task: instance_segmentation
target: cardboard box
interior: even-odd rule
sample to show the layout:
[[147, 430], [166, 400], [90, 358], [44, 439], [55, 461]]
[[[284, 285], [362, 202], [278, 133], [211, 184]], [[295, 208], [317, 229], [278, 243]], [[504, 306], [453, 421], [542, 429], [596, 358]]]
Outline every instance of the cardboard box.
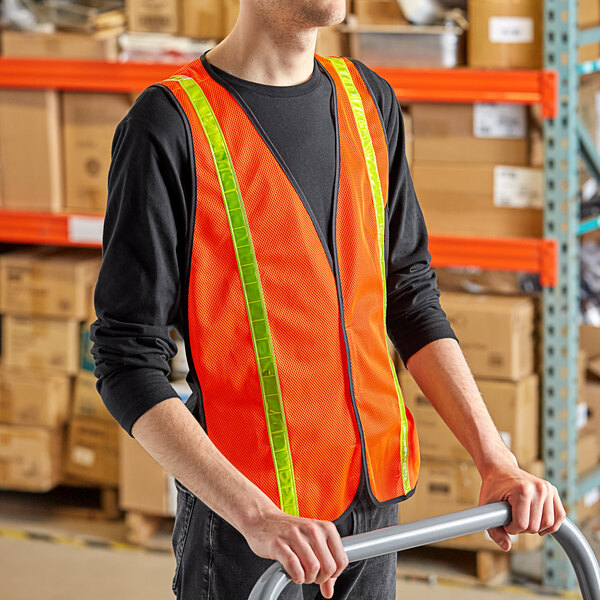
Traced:
[[437, 234], [512, 237], [539, 237], [543, 235], [542, 204], [543, 199], [543, 175], [541, 170], [499, 165], [480, 165], [460, 163], [421, 163], [416, 159], [411, 171], [416, 192], [429, 231]]
[[80, 417], [76, 417], [71, 422], [69, 428], [66, 468], [67, 473], [95, 483], [113, 486], [118, 485], [118, 470], [119, 454], [118, 450], [119, 426], [114, 420], [110, 420]]
[[4, 315], [2, 321], [2, 342], [3, 362], [5, 366], [10, 368], [41, 369], [50, 369], [53, 373], [70, 374], [77, 374], [79, 363], [79, 324], [78, 320], [8, 315]]
[[29, 315], [68, 318], [86, 321], [89, 317], [90, 303], [89, 298], [93, 293], [101, 263], [101, 253], [94, 249], [37, 247], [0, 255], [0, 311], [16, 315]]
[[91, 34], [87, 33], [65, 32], [44, 33], [38, 32], [21, 32], [6, 30], [1, 33], [2, 55], [9, 57], [76, 58], [83, 59], [95, 59], [111, 61], [117, 61], [119, 53], [118, 38], [123, 28], [117, 28], [98, 32]]
[[[579, 115], [584, 126], [594, 143], [597, 149], [600, 151], [600, 73], [593, 73], [580, 78], [579, 95]], [[600, 58], [600, 54], [593, 59]]]
[[78, 212], [103, 214], [106, 208], [107, 190], [107, 180], [111, 157], [111, 148], [116, 126], [123, 119], [130, 107], [129, 94], [104, 93], [65, 92], [63, 98], [64, 145], [65, 167], [66, 209], [71, 212]]
[[532, 300], [527, 297], [490, 296], [444, 292], [441, 296], [441, 304], [457, 336], [464, 354], [474, 376], [517, 381], [533, 373], [534, 357], [534, 306]]
[[0, 488], [7, 489], [30, 491], [48, 491], [60, 483], [63, 440], [63, 430], [20, 426], [14, 425], [0, 425]]
[[[226, 11], [225, 2], [215, 2], [212, 0], [184, 0], [183, 5], [183, 13], [182, 34], [187, 37], [217, 39], [225, 37], [227, 28], [226, 25]], [[227, 22], [229, 26], [229, 18]]]
[[409, 24], [404, 16], [397, 0], [354, 0], [353, 9], [359, 24]]
[[62, 179], [62, 158], [60, 116], [58, 92], [53, 90], [26, 90], [0, 89], [0, 196], [4, 208], [24, 210], [59, 211], [62, 207], [63, 184]]
[[[481, 478], [473, 462], [437, 461], [427, 460], [422, 463], [416, 492], [414, 496], [400, 504], [400, 524], [468, 509], [478, 506]], [[449, 547], [489, 550], [501, 550], [485, 531], [444, 542], [440, 544]], [[540, 536], [528, 534], [513, 536], [513, 550], [530, 550], [540, 547], [542, 543]], [[543, 464], [539, 461], [525, 467], [527, 471], [539, 477], [543, 477]]]
[[588, 324], [581, 324], [579, 330], [580, 348], [585, 352], [590, 359], [594, 359], [595, 357], [600, 356], [600, 327], [596, 327]]
[[[494, 422], [502, 438], [508, 447], [515, 455], [520, 464], [529, 464], [537, 459], [539, 450], [537, 433], [539, 424], [539, 404], [538, 377], [532, 374], [517, 382], [478, 379], [477, 384]], [[424, 395], [408, 372], [401, 372], [400, 383], [404, 400], [415, 420], [419, 436], [421, 453], [423, 458], [469, 460], [470, 456], [453, 434]]]
[[417, 163], [425, 161], [476, 164], [487, 164], [491, 163], [528, 166], [527, 115], [526, 107], [517, 105], [503, 105], [418, 103], [411, 106], [414, 132], [414, 158]]
[[102, 399], [98, 392], [96, 387], [97, 379], [93, 373], [85, 370], [80, 370], [75, 379], [74, 385], [73, 402], [73, 417], [82, 417], [98, 419], [104, 419], [113, 422], [113, 418], [106, 408]]
[[347, 35], [336, 25], [328, 27], [322, 27], [318, 29], [318, 34], [315, 52], [322, 56], [348, 56], [347, 39]]
[[120, 439], [119, 487], [119, 504], [121, 509], [126, 510], [139, 511], [145, 514], [160, 516], [174, 516], [176, 510], [177, 494], [173, 478], [151, 457], [137, 441], [121, 430]]
[[0, 422], [19, 425], [56, 428], [64, 424], [69, 418], [71, 399], [71, 381], [69, 376], [39, 371], [19, 370], [11, 370], [6, 368], [0, 371]]
[[224, 28], [222, 33], [222, 37], [226, 37], [231, 31], [235, 25], [237, 21], [239, 14], [239, 0], [224, 0]]
[[596, 43], [580, 46], [578, 49], [578, 63], [582, 63], [588, 61], [594, 61], [600, 58], [600, 44]]
[[586, 406], [589, 413], [589, 416], [587, 420], [586, 429], [594, 430], [600, 439], [600, 383], [595, 381], [587, 381], [582, 391]]
[[543, 52], [543, 41], [542, 20], [543, 0], [514, 0], [507, 2], [503, 0], [468, 0], [468, 9], [470, 25], [468, 35], [468, 65], [474, 67], [499, 68], [521, 68], [538, 69], [542, 67]]
[[583, 496], [584, 497], [577, 502], [577, 520], [579, 524], [600, 514], [600, 487], [591, 490]]
[[596, 430], [585, 428], [579, 432], [577, 444], [577, 474], [581, 475], [597, 466], [600, 462], [600, 439]]
[[600, 25], [600, 0], [578, 0], [578, 7], [577, 15], [578, 23], [578, 28], [583, 29], [593, 27]]
[[138, 32], [145, 32], [164, 33], [178, 35], [182, 27], [182, 2], [179, 0], [126, 0], [125, 4], [129, 31]]

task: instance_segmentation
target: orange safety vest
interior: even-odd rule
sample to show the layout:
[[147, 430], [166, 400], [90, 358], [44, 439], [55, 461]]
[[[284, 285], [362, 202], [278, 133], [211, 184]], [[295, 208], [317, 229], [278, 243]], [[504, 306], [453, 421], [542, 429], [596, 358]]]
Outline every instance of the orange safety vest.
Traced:
[[414, 492], [420, 462], [416, 430], [410, 412], [405, 408], [386, 344], [386, 300], [384, 238], [388, 180], [388, 155], [385, 135], [376, 104], [354, 65], [346, 59], [317, 57], [335, 83], [339, 145], [333, 257], [322, 242], [307, 208], [292, 184], [289, 175], [238, 98], [210, 76], [198, 58], [161, 83], [170, 89], [188, 117], [192, 132], [196, 172], [196, 200], [187, 299], [190, 363], [202, 387], [202, 406], [207, 434], [224, 456], [286, 513], [333, 521], [348, 510], [364, 472], [370, 494], [377, 504], [400, 501]]

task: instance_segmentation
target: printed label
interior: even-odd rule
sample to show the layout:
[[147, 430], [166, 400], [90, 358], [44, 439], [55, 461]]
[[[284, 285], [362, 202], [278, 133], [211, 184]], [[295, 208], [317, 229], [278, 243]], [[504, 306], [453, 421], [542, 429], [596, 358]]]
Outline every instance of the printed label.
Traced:
[[174, 478], [170, 475], [168, 476], [167, 503], [168, 504], [167, 508], [169, 515], [174, 516], [176, 515], [177, 499], [177, 490], [174, 482]]
[[491, 43], [503, 43], [507, 44], [514, 43], [531, 43], [534, 39], [534, 22], [532, 18], [528, 17], [499, 17], [495, 16], [489, 18], [488, 29], [488, 36]]
[[523, 105], [499, 104], [474, 104], [473, 121], [474, 136], [481, 138], [522, 138], [526, 136], [527, 129], [526, 124], [526, 107]]
[[576, 426], [578, 430], [582, 428], [587, 424], [588, 420], [588, 407], [587, 403], [583, 402], [576, 405]]
[[523, 208], [543, 208], [543, 171], [540, 169], [506, 166], [494, 166], [494, 205], [500, 207]]
[[72, 450], [71, 455], [71, 459], [73, 463], [86, 467], [90, 467], [94, 464], [95, 460], [95, 451], [85, 447], [79, 446], [75, 446]]
[[585, 202], [589, 201], [593, 198], [597, 191], [597, 184], [595, 178], [588, 178], [582, 186], [581, 190], [582, 196], [582, 200]]
[[593, 505], [597, 503], [600, 499], [600, 488], [596, 488], [591, 490], [584, 495], [582, 499], [584, 506], [588, 507]]
[[103, 224], [103, 217], [88, 217], [75, 215], [68, 218], [68, 237], [70, 242], [77, 243], [94, 243], [101, 244], [102, 240]]
[[510, 448], [511, 450], [511, 434], [508, 432], [500, 431], [499, 434], [501, 438], [509, 450]]

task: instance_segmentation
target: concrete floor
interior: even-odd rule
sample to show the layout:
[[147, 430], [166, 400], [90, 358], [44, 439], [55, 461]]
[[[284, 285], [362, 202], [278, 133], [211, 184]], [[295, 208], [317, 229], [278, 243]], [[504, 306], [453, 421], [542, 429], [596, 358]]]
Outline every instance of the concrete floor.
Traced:
[[[173, 563], [172, 557], [165, 554], [139, 554], [134, 552], [56, 545], [40, 541], [0, 538], [0, 597], [12, 600], [112, 600], [167, 600], [175, 598], [170, 591]], [[426, 583], [410, 581], [399, 581], [397, 599], [426, 600], [530, 600], [533, 595], [514, 591], [509, 594], [479, 588], [455, 587], [448, 585], [430, 585]]]
[[[3, 511], [0, 503], [0, 600], [122, 600], [175, 600], [170, 588], [175, 563], [170, 551], [169, 530], [165, 531], [154, 540], [154, 546], [164, 551], [157, 553], [141, 552], [130, 549], [124, 550], [76, 545], [83, 538], [89, 540], [122, 542], [126, 538], [123, 521], [86, 520], [67, 517], [21, 514]], [[417, 600], [528, 600], [537, 594], [522, 588], [489, 589], [445, 582], [433, 584], [423, 581], [399, 579], [397, 598]], [[29, 532], [38, 535], [62, 536], [62, 543], [20, 538], [19, 532]], [[520, 557], [517, 562], [524, 564]]]
[[[5, 537], [0, 537], [0, 598], [14, 600], [115, 600], [168, 600], [174, 598], [170, 590], [170, 583], [173, 571], [173, 557], [168, 554], [141, 553], [100, 548], [84, 547]], [[533, 595], [523, 590], [510, 590], [510, 593], [448, 584], [432, 585], [422, 582], [399, 580], [398, 598], [416, 600], [529, 600]], [[0, 527], [8, 527], [7, 523], [0, 523]]]

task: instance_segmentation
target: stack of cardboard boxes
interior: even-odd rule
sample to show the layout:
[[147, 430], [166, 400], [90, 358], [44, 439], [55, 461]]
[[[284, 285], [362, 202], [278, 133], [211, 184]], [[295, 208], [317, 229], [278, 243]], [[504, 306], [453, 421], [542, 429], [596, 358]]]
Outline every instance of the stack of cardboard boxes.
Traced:
[[[600, 459], [600, 328], [585, 324], [580, 327], [580, 345], [584, 359], [583, 369], [584, 373], [579, 382], [580, 406], [583, 410], [579, 412], [578, 418], [579, 434], [578, 457], [578, 475], [582, 476], [598, 465]], [[596, 487], [588, 492], [577, 504], [577, 517], [580, 522], [600, 514], [600, 487]]]
[[[453, 327], [486, 405], [503, 441], [516, 457], [521, 467], [540, 477], [544, 476], [543, 464], [540, 460], [540, 421], [539, 380], [536, 374], [535, 346], [539, 343], [535, 335], [534, 303], [529, 297], [481, 295], [442, 292], [441, 303]], [[478, 505], [481, 479], [473, 461], [436, 412], [407, 371], [400, 369], [400, 382], [405, 402], [415, 419], [418, 429], [422, 460], [417, 495], [400, 505], [400, 522], [407, 522], [469, 508]], [[577, 414], [578, 444], [578, 477], [599, 466], [600, 457], [600, 328], [582, 326], [579, 385], [581, 391]], [[498, 550], [496, 545], [485, 532], [445, 542], [444, 545], [475, 550]], [[577, 504], [577, 516], [580, 522], [600, 513], [600, 488], [591, 491]], [[516, 550], [535, 549], [541, 542], [540, 536], [520, 535], [513, 542]], [[586, 368], [589, 374], [587, 384], [585, 380]]]
[[70, 417], [72, 377], [78, 371], [80, 323], [89, 317], [89, 298], [98, 273], [100, 258], [98, 250], [71, 250], [40, 247], [3, 254], [0, 258], [0, 311], [2, 315], [2, 368], [0, 372], [0, 420], [7, 425], [1, 425], [0, 448], [2, 471], [1, 486], [12, 489], [49, 490], [62, 479], [64, 426]]
[[94, 485], [110, 487], [118, 487], [119, 453], [119, 445], [118, 441], [119, 427], [106, 408], [96, 388], [96, 378], [94, 374], [95, 363], [91, 353], [90, 326], [96, 319], [93, 304], [93, 296], [91, 296], [89, 317], [80, 327], [80, 348], [78, 369], [74, 380], [73, 397], [73, 407], [69, 424], [65, 468], [67, 474]]
[[463, 104], [441, 104], [412, 104], [410, 111], [414, 138], [412, 175], [415, 188], [429, 231], [436, 234], [512, 237], [540, 237], [542, 233], [543, 170], [529, 166], [528, 115], [526, 107], [517, 105]]
[[[534, 373], [534, 307], [532, 299], [521, 297], [483, 296], [445, 292], [441, 296], [442, 305], [457, 336], [490, 413], [506, 445], [514, 454], [522, 467], [540, 476], [544, 471], [538, 459], [539, 449], [538, 439], [539, 407], [538, 377]], [[415, 419], [419, 435], [422, 463], [416, 496], [400, 504], [400, 522], [406, 522], [474, 507], [478, 505], [481, 480], [473, 461], [430, 404], [407, 371], [401, 371], [400, 382], [405, 402]], [[480, 550], [492, 550], [499, 549], [486, 533], [478, 533], [451, 541], [445, 545]], [[516, 548], [525, 549], [536, 547], [540, 542], [539, 536], [519, 536]]]
[[[121, 93], [60, 92], [56, 90], [0, 89], [0, 209], [103, 214], [106, 204], [108, 168], [110, 162], [112, 141], [117, 124], [126, 114], [132, 103], [132, 95]], [[103, 31], [93, 34], [63, 32], [51, 33], [6, 31], [0, 33], [2, 55], [8, 58], [66, 58], [116, 60], [118, 56], [118, 31]]]

